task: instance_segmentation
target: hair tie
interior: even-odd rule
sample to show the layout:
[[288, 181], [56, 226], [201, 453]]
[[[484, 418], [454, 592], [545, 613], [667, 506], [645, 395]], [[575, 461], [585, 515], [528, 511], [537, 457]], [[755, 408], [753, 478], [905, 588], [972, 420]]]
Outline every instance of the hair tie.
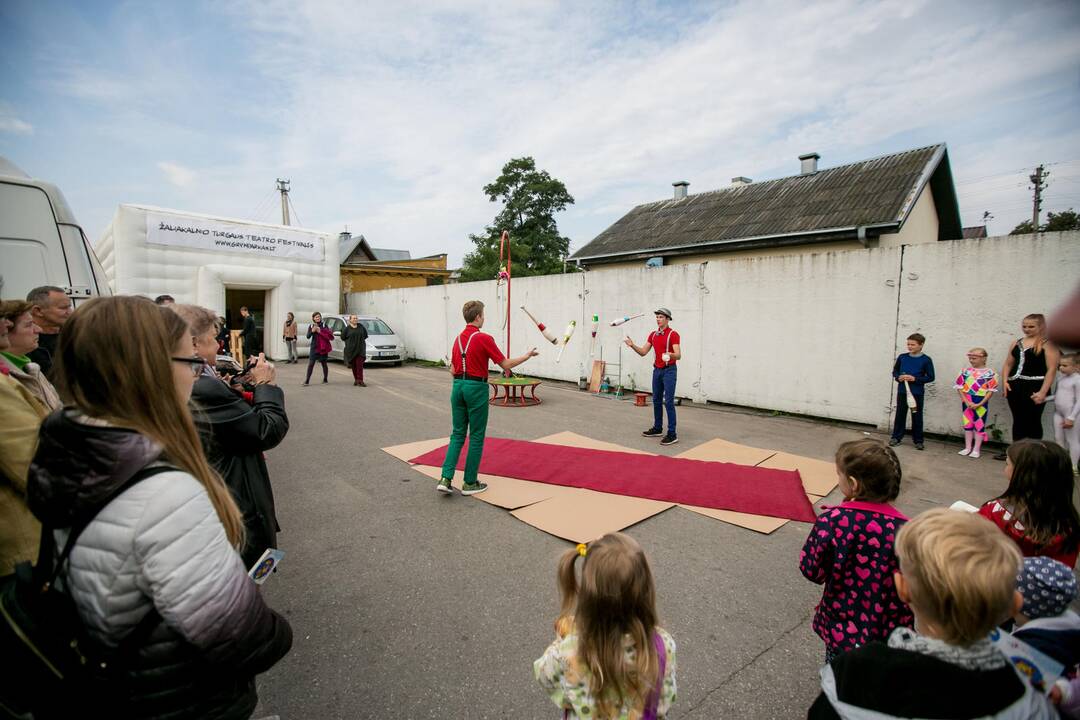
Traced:
[[576, 547], [578, 554], [582, 557], [586, 557], [587, 553], [587, 546], [583, 543], [579, 543]]

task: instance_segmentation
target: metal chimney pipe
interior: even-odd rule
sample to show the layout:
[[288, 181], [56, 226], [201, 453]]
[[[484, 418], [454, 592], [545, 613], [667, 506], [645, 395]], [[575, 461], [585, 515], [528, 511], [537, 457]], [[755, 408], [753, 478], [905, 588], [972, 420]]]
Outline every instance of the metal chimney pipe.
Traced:
[[801, 169], [800, 174], [804, 175], [816, 173], [818, 169], [817, 166], [820, 155], [815, 152], [804, 154], [799, 156], [799, 160], [801, 161]]

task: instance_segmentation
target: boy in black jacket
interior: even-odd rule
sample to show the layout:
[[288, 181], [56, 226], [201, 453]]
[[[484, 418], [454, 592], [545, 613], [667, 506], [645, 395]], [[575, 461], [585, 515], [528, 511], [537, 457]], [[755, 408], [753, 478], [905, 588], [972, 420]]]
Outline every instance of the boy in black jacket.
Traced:
[[897, 594], [913, 610], [915, 630], [898, 627], [885, 643], [874, 642], [844, 654], [822, 669], [822, 692], [808, 712], [808, 718], [945, 718], [1052, 719], [1058, 716], [1046, 696], [1036, 691], [989, 639], [989, 632], [1023, 605], [1023, 599], [1016, 590], [1016, 576], [1021, 566], [1021, 555], [1013, 542], [983, 517], [940, 507], [922, 514], [902, 527], [895, 542], [901, 570], [895, 576]]

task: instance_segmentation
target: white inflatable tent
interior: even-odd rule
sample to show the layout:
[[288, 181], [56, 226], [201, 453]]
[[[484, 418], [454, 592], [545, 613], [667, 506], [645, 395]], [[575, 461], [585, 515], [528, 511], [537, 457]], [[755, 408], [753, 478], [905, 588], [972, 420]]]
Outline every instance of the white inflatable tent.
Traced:
[[281, 359], [288, 355], [280, 330], [287, 312], [293, 312], [299, 324], [309, 321], [311, 312], [337, 313], [340, 300], [339, 254], [336, 235], [288, 226], [264, 224], [153, 207], [122, 204], [95, 248], [115, 294], [141, 294], [152, 298], [162, 294], [172, 295], [177, 302], [202, 305], [221, 315], [226, 315], [226, 290], [265, 291], [264, 348], [269, 357]]

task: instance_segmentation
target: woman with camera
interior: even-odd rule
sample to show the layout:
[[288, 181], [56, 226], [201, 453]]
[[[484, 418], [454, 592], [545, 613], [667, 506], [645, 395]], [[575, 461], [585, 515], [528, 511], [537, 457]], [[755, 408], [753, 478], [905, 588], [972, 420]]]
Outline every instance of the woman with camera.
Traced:
[[276, 548], [276, 534], [280, 529], [276, 516], [273, 494], [263, 452], [277, 446], [287, 434], [289, 423], [284, 405], [284, 393], [275, 383], [275, 367], [259, 354], [245, 378], [253, 387], [250, 405], [238, 390], [228, 386], [211, 370], [216, 350], [216, 318], [210, 310], [192, 305], [175, 305], [171, 308], [188, 324], [193, 354], [205, 361], [192, 392], [192, 401], [196, 409], [195, 418], [207, 458], [225, 481], [243, 515], [246, 543], [241, 553], [246, 567], [251, 568], [267, 548]]

